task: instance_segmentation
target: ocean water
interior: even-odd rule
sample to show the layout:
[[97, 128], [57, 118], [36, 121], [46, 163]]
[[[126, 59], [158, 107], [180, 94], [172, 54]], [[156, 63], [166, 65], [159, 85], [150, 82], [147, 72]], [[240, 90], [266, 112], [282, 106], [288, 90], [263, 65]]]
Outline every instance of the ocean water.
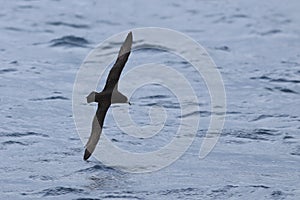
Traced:
[[[300, 26], [299, 1], [293, 0], [285, 2], [277, 0], [265, 1], [190, 1], [186, 2], [162, 1], [74, 1], [58, 0], [30, 1], [26, 0], [8, 1], [1, 0], [0, 21], [0, 122], [0, 199], [167, 199], [300, 199], [300, 193]], [[199, 149], [207, 128], [210, 117], [210, 102], [209, 94], [201, 77], [196, 76], [186, 62], [178, 61], [167, 53], [148, 50], [133, 52], [123, 72], [129, 71], [134, 65], [160, 60], [186, 75], [193, 86], [197, 87], [200, 111], [192, 114], [201, 118], [196, 138], [186, 153], [171, 165], [156, 172], [137, 174], [128, 173], [116, 168], [107, 166], [93, 158], [88, 163], [82, 160], [84, 145], [77, 134], [72, 111], [72, 93], [77, 71], [87, 54], [99, 43], [119, 32], [142, 27], [163, 27], [182, 32], [201, 44], [208, 52], [216, 64], [223, 78], [226, 92], [227, 108], [226, 121], [220, 139], [211, 153], [204, 159], [198, 159]], [[138, 151], [150, 151], [166, 144], [172, 138], [177, 125], [177, 118], [180, 113], [175, 96], [157, 86], [146, 86], [139, 89], [131, 98], [132, 105], [130, 111], [135, 122], [141, 125], [149, 123], [148, 108], [154, 105], [163, 105], [169, 112], [166, 127], [157, 137], [142, 140], [134, 139], [120, 133], [109, 111], [103, 130], [115, 143], [126, 149], [134, 149]]]

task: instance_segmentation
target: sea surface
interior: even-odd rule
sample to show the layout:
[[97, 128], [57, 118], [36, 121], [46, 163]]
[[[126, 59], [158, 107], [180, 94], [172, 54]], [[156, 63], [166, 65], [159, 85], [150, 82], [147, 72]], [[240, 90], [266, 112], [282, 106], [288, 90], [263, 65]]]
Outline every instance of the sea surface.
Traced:
[[[282, 1], [278, 0], [262, 1], [206, 0], [196, 1], [132, 1], [82, 1], [50, 0], [40, 1], [20, 0], [10, 1], [0, 0], [0, 150], [0, 199], [12, 200], [19, 199], [127, 199], [180, 199], [184, 200], [197, 199], [300, 199], [300, 0]], [[199, 159], [198, 154], [210, 120], [210, 97], [204, 82], [186, 62], [174, 60], [172, 55], [162, 52], [143, 50], [132, 53], [123, 73], [130, 70], [134, 65], [158, 61], [172, 67], [187, 77], [191, 84], [196, 88], [200, 111], [190, 114], [196, 118], [200, 117], [199, 127], [195, 140], [182, 157], [171, 165], [154, 172], [136, 174], [125, 172], [117, 168], [108, 166], [93, 158], [88, 162], [82, 161], [84, 146], [79, 136], [73, 119], [72, 104], [72, 92], [77, 72], [85, 58], [92, 49], [109, 37], [115, 34], [141, 27], [159, 27], [172, 29], [183, 33], [192, 38], [204, 47], [216, 64], [222, 76], [226, 92], [227, 107], [226, 120], [220, 139], [211, 153], [203, 159]], [[133, 120], [138, 124], [144, 125], [149, 123], [148, 109], [156, 105], [163, 106], [168, 112], [165, 128], [155, 137], [147, 139], [133, 139], [125, 134], [116, 126], [110, 109], [105, 122], [103, 132], [117, 145], [128, 150], [143, 152], [152, 151], [166, 145], [176, 131], [180, 109], [175, 95], [156, 85], [148, 85], [137, 90], [130, 100], [133, 104], [129, 108]]]

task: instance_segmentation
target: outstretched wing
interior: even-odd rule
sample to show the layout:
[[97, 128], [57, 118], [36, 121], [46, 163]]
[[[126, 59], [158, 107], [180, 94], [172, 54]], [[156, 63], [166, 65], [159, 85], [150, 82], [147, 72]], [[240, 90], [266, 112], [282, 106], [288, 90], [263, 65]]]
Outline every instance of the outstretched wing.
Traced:
[[84, 160], [87, 160], [91, 155], [95, 149], [96, 146], [100, 138], [101, 132], [102, 132], [103, 124], [107, 111], [110, 105], [110, 102], [106, 103], [102, 102], [104, 103], [98, 104], [98, 108], [95, 116], [94, 117], [92, 125], [92, 129], [90, 137], [86, 145], [86, 147], [84, 155]]
[[120, 49], [117, 60], [116, 61], [114, 65], [110, 71], [106, 81], [106, 84], [103, 90], [104, 91], [113, 91], [118, 82], [122, 71], [128, 59], [129, 55], [131, 51], [132, 41], [132, 32], [130, 32], [127, 36], [123, 44]]

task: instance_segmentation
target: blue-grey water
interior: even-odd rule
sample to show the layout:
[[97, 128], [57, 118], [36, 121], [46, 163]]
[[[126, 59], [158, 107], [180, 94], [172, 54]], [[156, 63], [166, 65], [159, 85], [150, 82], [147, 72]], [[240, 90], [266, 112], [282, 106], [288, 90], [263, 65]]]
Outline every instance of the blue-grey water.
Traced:
[[[278, 0], [262, 1], [168, 1], [76, 1], [56, 0], [34, 1], [23, 0], [9, 1], [1, 0], [0, 19], [0, 155], [0, 199], [180, 199], [300, 199], [300, 27], [299, 0], [282, 1]], [[90, 163], [82, 160], [84, 147], [76, 131], [72, 110], [72, 91], [77, 71], [86, 55], [99, 43], [114, 34], [131, 29], [149, 26], [170, 28], [181, 32], [191, 37], [205, 47], [215, 62], [223, 77], [227, 96], [227, 109], [226, 122], [221, 137], [213, 151], [203, 160], [198, 159], [198, 152], [209, 121], [209, 98], [207, 90], [198, 76], [195, 78], [185, 62], [172, 62], [167, 55], [148, 51], [134, 52], [131, 56], [126, 70], [137, 63], [150, 62], [149, 54], [153, 54], [154, 61], [162, 60], [188, 76], [192, 84], [204, 91], [198, 94], [200, 108], [200, 112], [194, 113], [195, 117], [201, 116], [200, 126], [195, 141], [184, 155], [170, 166], [156, 172], [141, 174], [131, 174], [106, 166], [92, 157]], [[149, 119], [145, 114], [151, 105], [160, 104], [170, 109], [174, 115], [167, 120], [167, 126], [171, 126], [178, 114], [176, 100], [169, 92], [163, 93], [160, 88], [148, 86], [139, 90], [132, 98], [133, 105], [131, 112], [137, 123], [147, 123]], [[172, 128], [167, 129], [156, 139], [133, 142], [124, 136], [120, 137], [109, 112], [105, 124], [104, 131], [125, 148], [150, 149], [158, 144], [163, 146], [171, 137]]]

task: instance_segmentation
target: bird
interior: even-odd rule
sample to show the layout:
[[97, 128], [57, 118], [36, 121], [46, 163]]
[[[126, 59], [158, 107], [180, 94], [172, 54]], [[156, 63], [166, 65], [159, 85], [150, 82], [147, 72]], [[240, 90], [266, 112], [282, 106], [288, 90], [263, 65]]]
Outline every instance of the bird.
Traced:
[[125, 103], [131, 105], [127, 97], [118, 91], [118, 84], [120, 77], [122, 71], [126, 63], [131, 52], [132, 42], [133, 39], [132, 32], [129, 32], [119, 51], [117, 59], [110, 71], [106, 80], [106, 84], [101, 92], [92, 91], [86, 98], [88, 103], [96, 102], [98, 105], [96, 113], [93, 119], [92, 125], [91, 134], [85, 146], [85, 150], [83, 159], [88, 160], [94, 151], [98, 142], [100, 138], [105, 117], [108, 110], [111, 104], [120, 103]]

